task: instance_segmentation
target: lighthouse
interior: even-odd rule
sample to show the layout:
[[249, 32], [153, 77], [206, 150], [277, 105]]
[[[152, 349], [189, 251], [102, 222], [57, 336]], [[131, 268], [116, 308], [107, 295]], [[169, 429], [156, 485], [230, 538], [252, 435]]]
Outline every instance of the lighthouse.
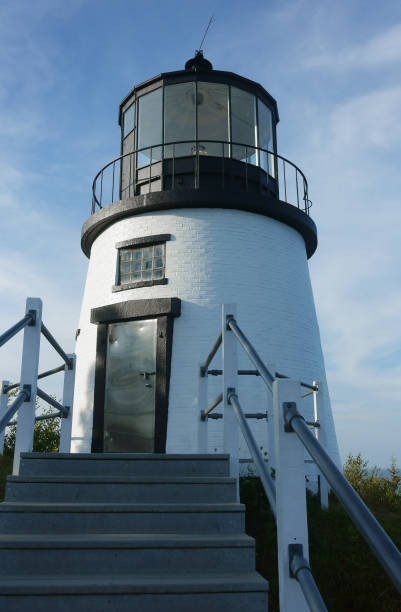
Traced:
[[[200, 365], [218, 331], [222, 303], [236, 303], [239, 321], [264, 361], [278, 371], [298, 380], [317, 381], [325, 402], [326, 448], [335, 462], [340, 463], [308, 266], [317, 246], [317, 228], [312, 218], [307, 179], [296, 163], [280, 155], [276, 133], [279, 116], [276, 100], [260, 84], [234, 73], [215, 69], [200, 51], [186, 63], [183, 70], [163, 73], [135, 86], [119, 104], [118, 122], [121, 129], [121, 154], [106, 164], [94, 178], [91, 214], [83, 225], [81, 246], [89, 261], [76, 344], [77, 362], [71, 452], [140, 453], [197, 453], [198, 406], [197, 401], [197, 378]], [[244, 375], [240, 379], [241, 398], [251, 411], [267, 409], [266, 390]], [[209, 423], [209, 453], [222, 451], [222, 422]], [[251, 426], [261, 449], [267, 448], [266, 422], [254, 421]], [[304, 415], [313, 420], [313, 403], [305, 398]], [[240, 457], [247, 459], [246, 445], [241, 443]]]

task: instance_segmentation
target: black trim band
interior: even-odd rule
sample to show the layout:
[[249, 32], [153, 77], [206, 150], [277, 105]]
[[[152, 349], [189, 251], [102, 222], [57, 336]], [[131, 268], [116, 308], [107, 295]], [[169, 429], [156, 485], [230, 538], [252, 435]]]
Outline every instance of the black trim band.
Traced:
[[296, 207], [268, 195], [250, 194], [243, 190], [215, 189], [187, 189], [183, 188], [140, 195], [127, 199], [118, 201], [95, 212], [83, 225], [81, 239], [81, 246], [84, 253], [89, 257], [92, 244], [97, 237], [108, 227], [118, 220], [139, 214], [158, 211], [185, 208], [212, 208], [241, 210], [250, 213], [257, 213], [280, 221], [296, 229], [302, 236], [305, 242], [307, 257], [311, 258], [317, 247], [317, 229], [313, 219]]
[[141, 281], [130, 283], [126, 283], [119, 285], [115, 285], [111, 288], [113, 293], [131, 289], [133, 289], [158, 285], [165, 285], [169, 283], [167, 277], [162, 279], [158, 279]]
[[127, 248], [133, 246], [144, 246], [163, 243], [167, 241], [171, 240], [171, 234], [163, 234], [159, 235], [133, 238], [129, 240], [119, 242], [115, 244], [116, 249]]
[[170, 298], [164, 298], [137, 300], [130, 300], [100, 307], [91, 310], [91, 315], [90, 322], [95, 324], [115, 322], [145, 318], [152, 318], [165, 315], [175, 317], [181, 316], [181, 299], [174, 297]]

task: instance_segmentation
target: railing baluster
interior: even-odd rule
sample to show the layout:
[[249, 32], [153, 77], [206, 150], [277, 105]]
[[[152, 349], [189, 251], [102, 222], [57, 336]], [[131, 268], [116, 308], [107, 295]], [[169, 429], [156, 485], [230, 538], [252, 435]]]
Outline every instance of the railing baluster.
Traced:
[[153, 147], [150, 147], [150, 159], [149, 174], [149, 178], [148, 191], [150, 194], [151, 190], [152, 172], [153, 153]]
[[222, 144], [222, 188], [224, 191], [225, 185], [225, 178], [224, 174], [225, 170], [224, 158], [225, 148], [224, 141]]
[[103, 186], [103, 169], [101, 173], [101, 177], [100, 194], [100, 204], [102, 205]]
[[176, 188], [175, 187], [175, 143], [173, 143], [173, 147], [172, 166], [172, 189]]
[[71, 433], [72, 429], [73, 407], [74, 384], [76, 365], [76, 358], [75, 354], [67, 354], [72, 363], [72, 369], [65, 368], [63, 388], [63, 406], [68, 407], [69, 411], [67, 416], [61, 420], [59, 453], [67, 453], [71, 452]]
[[246, 191], [248, 191], [248, 148], [246, 145], [245, 150], [245, 181]]
[[299, 197], [298, 180], [298, 171], [297, 168], [295, 172], [296, 176], [296, 185], [297, 201], [297, 206], [299, 210]]
[[197, 142], [196, 151], [196, 156], [195, 179], [195, 188], [198, 189], [199, 189], [199, 151], [200, 147], [198, 143]]
[[283, 176], [284, 184], [285, 202], [288, 203], [287, 195], [286, 178], [286, 174], [285, 163], [284, 159], [282, 160], [283, 166]]
[[115, 171], [115, 160], [113, 163], [112, 180], [112, 189], [111, 202], [114, 202], [114, 189]]
[[[9, 386], [9, 380], [5, 380], [1, 382], [0, 395], [0, 421], [6, 413], [7, 409], [8, 402]], [[2, 455], [4, 451], [5, 430], [3, 429], [0, 433], [0, 454]]]
[[42, 301], [38, 298], [28, 298], [26, 304], [26, 310], [27, 314], [31, 310], [35, 310], [35, 325], [26, 326], [24, 332], [22, 361], [21, 368], [20, 383], [22, 389], [30, 387], [30, 395], [29, 400], [25, 400], [19, 411], [14, 454], [13, 474], [17, 475], [19, 471], [20, 457], [20, 452], [30, 452], [32, 449], [35, 417], [37, 381], [42, 321]]
[[129, 156], [129, 177], [128, 194], [129, 199], [131, 196], [131, 192], [132, 174], [132, 162], [133, 154], [132, 152]]
[[239, 501], [239, 491], [238, 487], [239, 473], [239, 432], [238, 423], [229, 398], [232, 393], [236, 393], [238, 386], [237, 372], [238, 370], [237, 345], [236, 338], [227, 325], [228, 319], [236, 316], [236, 304], [224, 304], [222, 310], [222, 367], [223, 371], [222, 382], [222, 390], [224, 406], [223, 415], [223, 440], [224, 452], [230, 454], [230, 476], [237, 478], [237, 496]]
[[165, 190], [164, 189], [164, 170], [165, 170], [164, 166], [165, 152], [165, 148], [163, 144], [161, 147], [161, 168], [160, 179], [161, 191]]

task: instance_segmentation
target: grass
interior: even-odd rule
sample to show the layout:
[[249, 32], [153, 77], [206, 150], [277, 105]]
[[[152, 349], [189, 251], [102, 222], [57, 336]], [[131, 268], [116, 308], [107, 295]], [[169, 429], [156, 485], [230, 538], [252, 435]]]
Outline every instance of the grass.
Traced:
[[[322, 511], [317, 496], [308, 495], [308, 516], [310, 563], [315, 580], [330, 612], [368, 612], [372, 611], [401, 612], [400, 596], [345, 512], [334, 496], [330, 497], [330, 506], [328, 511]], [[270, 582], [269, 612], [279, 611], [278, 598], [277, 552], [275, 522], [258, 478], [248, 477], [241, 479], [240, 488], [242, 502], [246, 504], [246, 532], [256, 539], [256, 569]], [[389, 509], [378, 506], [370, 508], [396, 545], [401, 548], [401, 504], [400, 507]]]

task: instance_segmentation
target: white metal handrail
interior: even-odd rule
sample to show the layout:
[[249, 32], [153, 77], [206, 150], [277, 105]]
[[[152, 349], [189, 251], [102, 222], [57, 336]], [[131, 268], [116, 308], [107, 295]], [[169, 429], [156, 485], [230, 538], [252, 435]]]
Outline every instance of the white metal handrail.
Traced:
[[[24, 332], [20, 382], [10, 385], [8, 381], [2, 381], [0, 396], [0, 454], [4, 450], [4, 433], [6, 426], [17, 425], [13, 470], [13, 475], [19, 472], [20, 452], [28, 452], [32, 450], [34, 427], [35, 421], [58, 417], [61, 417], [60, 441], [59, 452], [69, 452], [71, 439], [72, 409], [75, 369], [75, 355], [66, 353], [43, 323], [42, 318], [42, 301], [38, 298], [28, 298], [26, 302], [26, 313], [23, 319], [13, 326], [0, 336], [0, 347], [23, 329]], [[66, 365], [38, 374], [38, 369], [41, 334], [45, 337], [64, 361]], [[63, 399], [60, 404], [37, 386], [37, 380], [64, 370]], [[45, 415], [35, 415], [36, 403], [37, 396], [56, 408], [58, 412]], [[12, 389], [20, 387], [20, 391], [12, 404], [8, 406], [9, 393]], [[16, 422], [11, 420], [18, 411], [18, 418]]]
[[398, 590], [401, 594], [401, 554], [392, 541], [359, 496], [316, 439], [310, 432], [304, 418], [299, 412], [295, 403], [291, 402], [283, 404], [284, 420], [290, 430], [294, 431], [326, 477], [336, 495], [355, 525]]
[[[208, 367], [221, 343], [223, 370], [210, 370], [212, 375], [222, 375], [223, 383], [222, 398], [224, 402], [223, 425], [224, 452], [231, 452], [230, 471], [232, 476], [238, 476], [238, 434], [233, 428], [233, 414], [244, 437], [277, 522], [279, 561], [280, 607], [284, 612], [298, 612], [305, 609], [320, 611], [327, 610], [312, 576], [308, 560], [308, 541], [304, 461], [304, 448], [308, 451], [317, 466], [332, 487], [345, 509], [396, 587], [401, 592], [401, 554], [326, 452], [318, 439], [317, 429], [311, 434], [310, 427], [322, 427], [325, 433], [325, 419], [318, 421], [317, 398], [321, 398], [319, 384], [314, 380], [312, 384], [293, 380], [282, 374], [277, 373], [273, 376], [235, 320], [235, 305], [224, 305], [222, 316], [222, 331], [204, 365], [200, 367], [199, 386], [199, 411], [204, 414], [203, 405], [207, 405], [207, 385]], [[237, 370], [236, 339], [241, 345], [267, 387], [273, 393], [276, 475], [274, 484], [241, 407], [236, 389], [236, 380], [241, 371]], [[307, 422], [297, 409], [303, 397], [311, 393], [314, 398], [314, 422]], [[207, 419], [199, 417], [199, 451], [205, 452], [207, 445]], [[301, 386], [309, 389], [307, 394], [301, 395]], [[322, 505], [327, 508], [327, 487], [325, 489], [326, 500]], [[298, 590], [294, 588], [294, 579], [298, 585]], [[208, 410], [213, 410], [213, 401]], [[273, 454], [271, 447], [269, 460]]]

